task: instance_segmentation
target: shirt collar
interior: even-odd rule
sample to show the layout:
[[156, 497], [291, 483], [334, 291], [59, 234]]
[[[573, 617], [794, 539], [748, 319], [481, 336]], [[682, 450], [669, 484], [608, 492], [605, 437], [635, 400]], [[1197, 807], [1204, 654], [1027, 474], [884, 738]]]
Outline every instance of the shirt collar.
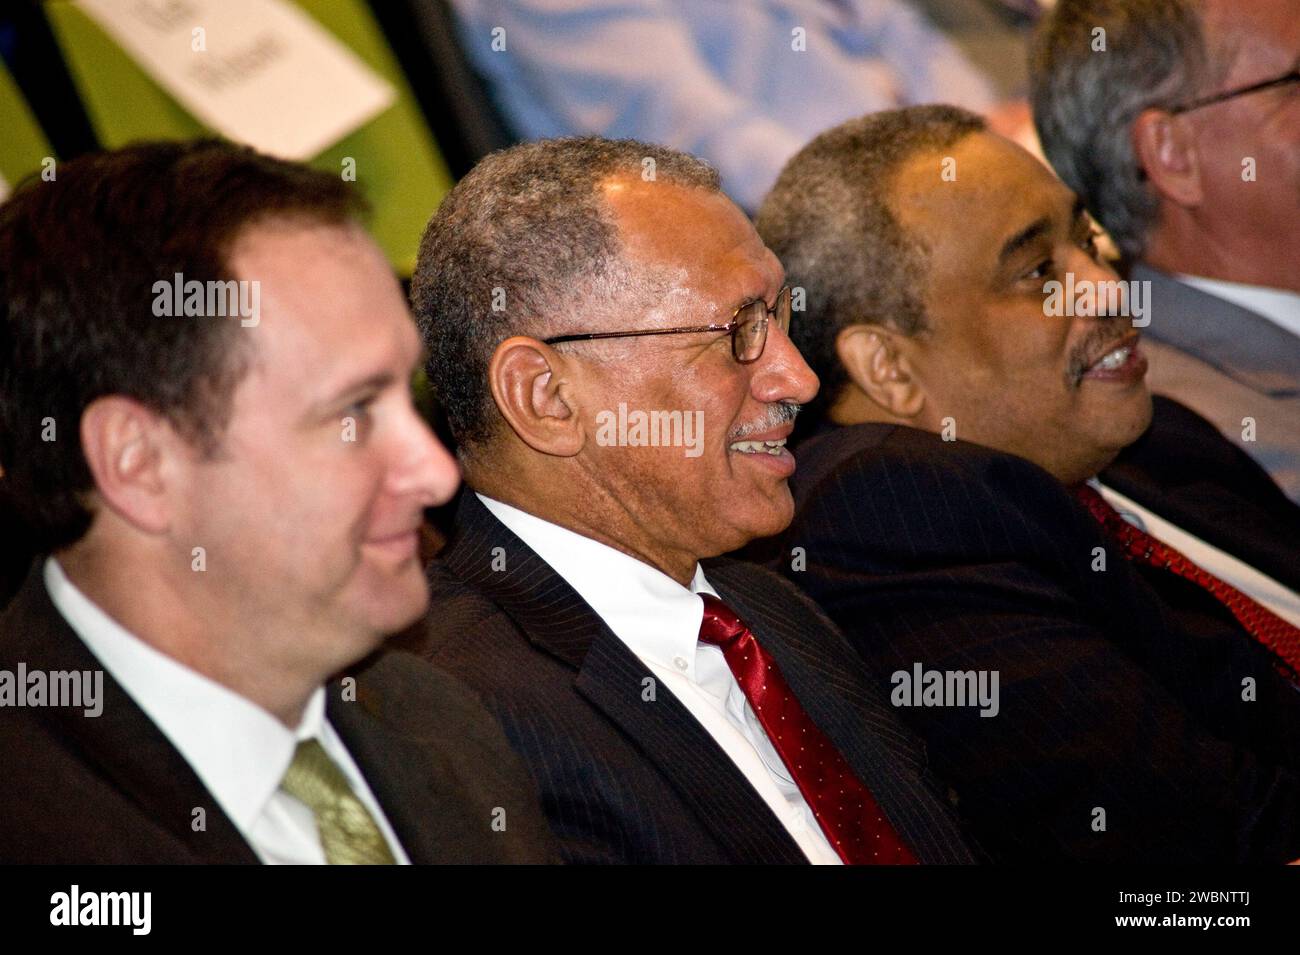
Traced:
[[1294, 335], [1300, 337], [1300, 294], [1287, 290], [1188, 275], [1178, 274], [1177, 279], [1208, 294], [1221, 298], [1264, 317]]
[[324, 723], [325, 690], [318, 686], [309, 699], [298, 727], [292, 730], [255, 703], [164, 654], [126, 630], [85, 595], [69, 579], [52, 556], [44, 564], [45, 585], [56, 608], [103, 666], [178, 750], [241, 833], [247, 835], [279, 787], [300, 740], [321, 736]]
[[716, 595], [698, 562], [688, 589], [655, 568], [616, 549], [507, 504], [481, 495], [477, 496], [487, 509], [568, 583], [624, 644], [643, 660], [693, 677], [703, 606], [699, 593]]

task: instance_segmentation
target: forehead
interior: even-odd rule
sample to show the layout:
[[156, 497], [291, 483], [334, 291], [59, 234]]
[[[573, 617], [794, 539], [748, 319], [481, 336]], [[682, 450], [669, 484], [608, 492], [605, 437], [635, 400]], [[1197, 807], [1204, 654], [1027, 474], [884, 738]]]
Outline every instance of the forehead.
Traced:
[[768, 250], [744, 213], [722, 193], [668, 183], [646, 182], [638, 178], [614, 177], [601, 184], [602, 195], [619, 227], [621, 240], [630, 258], [671, 268], [686, 278], [686, 283], [705, 293], [720, 285], [722, 294], [734, 294], [729, 287], [735, 285], [754, 289], [747, 294], [765, 294], [769, 287], [781, 281], [781, 267], [773, 254]]
[[302, 225], [283, 221], [252, 226], [237, 240], [230, 257], [231, 270], [238, 281], [257, 283], [260, 312], [256, 326], [239, 330], [252, 337], [257, 374], [277, 384], [295, 404], [306, 402], [362, 367], [390, 364], [418, 348], [418, 337], [400, 289], [382, 252], [359, 226]]
[[1248, 4], [1237, 0], [1217, 0], [1207, 5], [1204, 20], [1204, 29], [1207, 43], [1213, 55], [1229, 57], [1226, 81], [1230, 83], [1255, 81], [1286, 70], [1300, 59], [1300, 0], [1252, 0]]
[[992, 267], [1005, 240], [1030, 223], [1044, 217], [1059, 217], [1071, 209], [1075, 197], [1047, 167], [1018, 145], [991, 133], [974, 133], [945, 150], [918, 154], [902, 165], [890, 190], [894, 214], [905, 232], [922, 240], [931, 253], [932, 271], [954, 266], [960, 269]]

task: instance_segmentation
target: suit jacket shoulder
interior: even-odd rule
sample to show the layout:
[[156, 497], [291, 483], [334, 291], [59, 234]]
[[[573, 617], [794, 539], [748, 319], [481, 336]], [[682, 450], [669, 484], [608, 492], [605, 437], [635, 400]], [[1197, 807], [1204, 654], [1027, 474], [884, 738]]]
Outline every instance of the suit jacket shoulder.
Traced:
[[[898, 712], [927, 743], [933, 768], [959, 791], [963, 815], [992, 855], [1001, 859], [1149, 860], [1264, 859], [1278, 861], [1300, 846], [1300, 829], [1286, 820], [1300, 794], [1296, 776], [1300, 747], [1298, 694], [1272, 669], [1272, 661], [1202, 592], [1180, 593], [1178, 612], [1127, 562], [1059, 482], [1024, 459], [905, 428], [866, 424], [829, 433], [804, 444], [795, 477], [796, 513], [782, 552], [803, 548], [804, 569], [783, 562], [782, 570], [823, 606], [882, 681], [922, 671], [998, 675], [998, 714], [984, 718], [974, 706], [916, 706], [904, 695]], [[1248, 703], [1241, 690], [1248, 678], [1261, 692]], [[1104, 831], [1093, 827], [1096, 808], [1106, 812]]]

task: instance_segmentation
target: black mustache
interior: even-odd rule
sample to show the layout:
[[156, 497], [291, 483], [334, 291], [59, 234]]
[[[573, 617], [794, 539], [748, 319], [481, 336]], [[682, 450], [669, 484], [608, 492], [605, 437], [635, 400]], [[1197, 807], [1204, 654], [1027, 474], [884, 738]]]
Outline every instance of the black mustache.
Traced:
[[1124, 336], [1129, 324], [1129, 318], [1120, 316], [1098, 318], [1097, 323], [1071, 352], [1067, 367], [1067, 375], [1071, 383], [1077, 385], [1092, 363], [1097, 357], [1099, 351]]

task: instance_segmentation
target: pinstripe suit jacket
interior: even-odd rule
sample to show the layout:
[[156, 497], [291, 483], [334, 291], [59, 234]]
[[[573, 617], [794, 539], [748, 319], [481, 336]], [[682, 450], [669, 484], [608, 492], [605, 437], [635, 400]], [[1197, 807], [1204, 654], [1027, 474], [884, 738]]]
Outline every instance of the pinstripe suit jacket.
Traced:
[[[467, 491], [459, 503], [452, 540], [430, 570], [433, 610], [422, 633], [408, 634], [402, 643], [476, 688], [535, 777], [548, 818], [568, 861], [650, 863], [801, 863], [807, 859], [743, 775], [671, 692], [659, 691], [651, 702], [643, 694], [652, 674], [563, 579]], [[922, 862], [961, 863], [973, 860], [950, 809], [926, 769], [924, 751], [862, 677], [861, 664], [839, 634], [811, 603], [777, 576], [747, 564], [725, 560], [705, 565], [711, 585], [753, 628], [814, 720], [833, 740]]]
[[[1060, 483], [1027, 460], [909, 428], [873, 424], [835, 429], [803, 444], [794, 478], [797, 514], [783, 541], [783, 567], [836, 621], [884, 686], [891, 673], [920, 663], [928, 669], [998, 671], [1001, 711], [990, 719], [963, 707], [899, 709], [927, 744], [933, 769], [961, 792], [960, 812], [990, 855], [1001, 861], [1287, 861], [1300, 857], [1300, 695], [1274, 671], [1271, 660], [1205, 592], [1167, 573], [1159, 589], [1128, 563]], [[805, 548], [807, 570], [790, 569], [789, 547]], [[1093, 570], [1097, 553], [1108, 557], [1104, 573]], [[1242, 699], [1245, 680], [1253, 681], [1254, 700]]]

